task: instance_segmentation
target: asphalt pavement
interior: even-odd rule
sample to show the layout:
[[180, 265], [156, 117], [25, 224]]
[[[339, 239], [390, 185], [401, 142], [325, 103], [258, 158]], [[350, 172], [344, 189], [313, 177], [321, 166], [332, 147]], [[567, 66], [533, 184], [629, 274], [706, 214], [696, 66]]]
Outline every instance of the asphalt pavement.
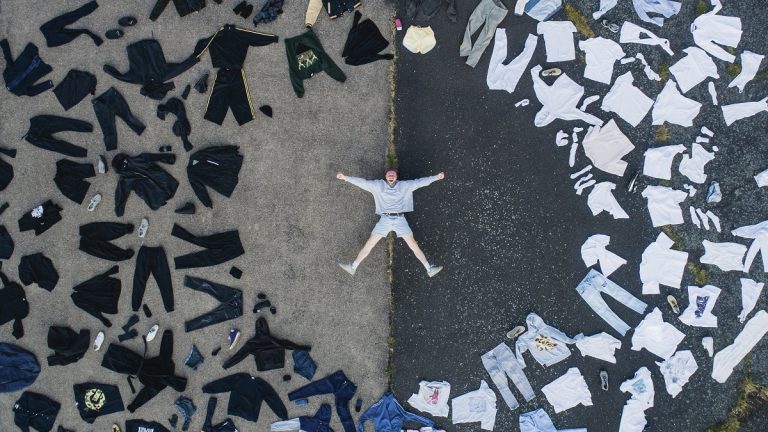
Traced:
[[[512, 412], [499, 397], [496, 431], [518, 431], [518, 414], [542, 407], [550, 414], [557, 428], [587, 427], [590, 431], [617, 431], [623, 406], [630, 394], [619, 391], [619, 385], [643, 365], [652, 371], [656, 393], [655, 406], [646, 412], [652, 431], [700, 431], [726, 417], [746, 368], [739, 366], [723, 386], [710, 378], [711, 362], [701, 345], [701, 337], [712, 335], [717, 351], [730, 343], [743, 326], [735, 318], [741, 307], [738, 272], [725, 273], [705, 265], [708, 282], [724, 289], [713, 313], [721, 317], [718, 329], [690, 328], [679, 322], [663, 300], [669, 292], [677, 296], [684, 308], [688, 304], [686, 292], [662, 287], [662, 295], [642, 296], [638, 272], [642, 251], [660, 232], [652, 226], [641, 191], [645, 184], [660, 184], [656, 180], [642, 178], [638, 193], [627, 193], [620, 177], [593, 170], [597, 181], [608, 180], [620, 184], [614, 194], [631, 219], [615, 220], [605, 213], [592, 217], [584, 196], [576, 196], [570, 174], [589, 163], [580, 149], [574, 169], [568, 166], [568, 147], [555, 146], [555, 132], [586, 124], [559, 120], [543, 128], [534, 127], [533, 118], [539, 107], [527, 70], [514, 93], [488, 90], [486, 76], [493, 40], [475, 69], [466, 65], [458, 53], [467, 20], [478, 1], [459, 3], [457, 23], [451, 23], [442, 12], [430, 21], [438, 45], [424, 56], [403, 49], [401, 42], [409, 23], [404, 17], [404, 30], [398, 34], [400, 56], [397, 65], [396, 127], [395, 140], [402, 178], [414, 178], [445, 171], [446, 179], [418, 191], [409, 221], [428, 258], [446, 269], [430, 280], [404, 243], [397, 241], [394, 258], [394, 383], [395, 395], [403, 401], [416, 391], [420, 380], [449, 381], [452, 398], [478, 388], [481, 379], [493, 386], [479, 357], [504, 340], [506, 332], [534, 312], [570, 336], [606, 331], [618, 337], [583, 301], [574, 289], [587, 272], [579, 251], [586, 237], [598, 233], [612, 236], [609, 248], [629, 261], [610, 278], [663, 313], [664, 319], [687, 334], [678, 349], [691, 349], [700, 368], [676, 399], [667, 394], [654, 354], [630, 350], [632, 331], [622, 338], [615, 365], [582, 356], [574, 346], [570, 358], [545, 369], [526, 354], [526, 374], [538, 396], [528, 404], [512, 386], [522, 406]], [[626, 159], [634, 170], [641, 167], [643, 149], [650, 146], [692, 142], [701, 125], [716, 131], [714, 142], [721, 150], [705, 171], [723, 187], [724, 200], [712, 209], [723, 220], [723, 234], [696, 229], [690, 222], [671, 229], [694, 264], [703, 252], [701, 240], [746, 242], [728, 235], [730, 229], [764, 220], [767, 193], [757, 189], [751, 176], [766, 166], [765, 114], [725, 127], [718, 108], [706, 103], [692, 128], [670, 126], [668, 142], [657, 142], [650, 115], [636, 128], [617, 118], [618, 125], [637, 147]], [[654, 32], [671, 40], [676, 56], [672, 59], [657, 48], [637, 45], [622, 45], [629, 56], [642, 51], [655, 70], [682, 57], [682, 49], [693, 44], [688, 28], [695, 15], [695, 2], [684, 2], [682, 12]], [[590, 389], [594, 405], [576, 407], [556, 415], [540, 389], [572, 367], [579, 367]], [[738, 49], [766, 52], [765, 11], [757, 2], [728, 2], [721, 13], [743, 17], [744, 35]], [[536, 34], [536, 20], [512, 15], [513, 1], [504, 2], [511, 11], [499, 27], [506, 29], [510, 60], [520, 52], [528, 33]], [[768, 93], [768, 83], [762, 71], [743, 94], [725, 87], [730, 78], [723, 62], [719, 61], [721, 101], [729, 103], [760, 99]], [[583, 61], [546, 65], [544, 43], [540, 40], [530, 66], [557, 66], [586, 88], [585, 96], [606, 93], [610, 87], [583, 79]], [[639, 64], [617, 65], [613, 77], [632, 69], [637, 85], [653, 99], [663, 86], [645, 78]], [[758, 382], [767, 383], [766, 343], [763, 339], [750, 358], [752, 375]], [[590, 19], [598, 1], [569, 2], [586, 15], [597, 36], [619, 39]], [[618, 24], [627, 19], [642, 25], [627, 1], [605, 16]], [[608, 304], [633, 328], [644, 318], [608, 298]], [[449, 419], [437, 418], [437, 424], [449, 432], [478, 430], [478, 424], [452, 425]], [[765, 408], [743, 430], [764, 430]], [[609, 372], [610, 390], [600, 391], [598, 372], [603, 367]], [[709, 99], [704, 83], [686, 95], [703, 102]], [[587, 110], [606, 121], [614, 116], [599, 109], [599, 101]], [[690, 205], [703, 206], [706, 187], [701, 185]], [[765, 274], [755, 264], [749, 277], [765, 282]], [[692, 271], [686, 270], [681, 286], [696, 285]], [[671, 186], [678, 188], [685, 182], [675, 168]], [[529, 106], [516, 108], [514, 103], [529, 98]], [[767, 306], [765, 293], [755, 310]], [[566, 20], [563, 10], [551, 19]]]

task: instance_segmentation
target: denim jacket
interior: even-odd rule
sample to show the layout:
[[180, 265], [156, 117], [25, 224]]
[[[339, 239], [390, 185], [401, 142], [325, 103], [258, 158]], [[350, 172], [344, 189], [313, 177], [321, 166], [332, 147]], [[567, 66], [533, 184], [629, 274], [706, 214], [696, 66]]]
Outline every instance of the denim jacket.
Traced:
[[413, 422], [423, 424], [427, 426], [433, 426], [433, 422], [427, 418], [409, 412], [404, 409], [394, 397], [391, 392], [387, 392], [379, 401], [367, 409], [365, 413], [359, 417], [358, 424], [358, 428], [360, 432], [365, 432], [364, 423], [369, 420], [373, 422], [375, 432], [400, 432], [403, 428], [404, 422]]
[[522, 334], [518, 339], [515, 346], [516, 350], [516, 357], [522, 368], [526, 366], [523, 356], [524, 352], [529, 351], [537, 362], [546, 367], [558, 363], [571, 355], [570, 349], [565, 345], [575, 343], [575, 340], [559, 330], [546, 324], [541, 317], [534, 313], [530, 313], [525, 320], [529, 331]]

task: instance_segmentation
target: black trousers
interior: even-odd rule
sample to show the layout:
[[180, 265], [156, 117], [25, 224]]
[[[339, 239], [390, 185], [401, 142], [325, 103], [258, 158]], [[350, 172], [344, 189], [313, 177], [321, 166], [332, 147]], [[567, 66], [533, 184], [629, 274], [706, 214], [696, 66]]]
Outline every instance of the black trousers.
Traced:
[[62, 154], [72, 157], [82, 158], [87, 156], [87, 150], [84, 148], [60, 139], [54, 138], [53, 134], [64, 131], [83, 132], [93, 132], [93, 125], [87, 121], [52, 115], [38, 115], [30, 119], [30, 124], [29, 129], [25, 137], [26, 141], [37, 147]]
[[40, 252], [32, 255], [25, 255], [20, 260], [18, 268], [19, 277], [22, 283], [27, 286], [34, 282], [42, 288], [50, 292], [54, 289], [58, 282], [59, 276], [51, 260]]
[[145, 125], [133, 115], [128, 104], [120, 92], [112, 87], [92, 100], [93, 107], [104, 137], [105, 146], [108, 151], [115, 150], [117, 146], [116, 116], [121, 118], [137, 135], [141, 135], [145, 129]]
[[349, 403], [353, 396], [357, 390], [357, 386], [353, 382], [349, 381], [344, 372], [339, 370], [324, 378], [310, 383], [287, 394], [290, 401], [294, 401], [298, 399], [325, 394], [334, 394], [336, 409], [345, 432], [357, 432], [349, 408]]
[[116, 314], [118, 311], [118, 304], [121, 291], [121, 280], [111, 276], [118, 273], [119, 267], [115, 265], [105, 272], [75, 286], [71, 297], [75, 305], [98, 319], [107, 327], [111, 327], [111, 322], [102, 314]]
[[80, 236], [80, 250], [90, 255], [112, 261], [122, 261], [131, 258], [134, 254], [133, 249], [123, 249], [109, 242], [132, 232], [135, 227], [129, 223], [105, 222], [95, 222], [80, 226], [79, 230]]
[[195, 252], [174, 258], [175, 268], [180, 269], [207, 267], [223, 263], [244, 254], [244, 250], [237, 230], [223, 232], [206, 236], [198, 237], [190, 233], [180, 226], [174, 223], [171, 235], [201, 247], [207, 248], [203, 251]]
[[213, 297], [221, 303], [212, 310], [200, 316], [185, 322], [185, 331], [189, 332], [226, 321], [237, 318], [243, 315], [243, 298], [241, 290], [194, 277], [189, 276], [185, 276], [184, 281], [184, 286], [200, 292], [206, 293]]
[[68, 198], [81, 205], [86, 196], [91, 184], [84, 179], [94, 177], [96, 174], [92, 163], [79, 163], [66, 159], [62, 159], [56, 162], [56, 174], [54, 178], [54, 182], [59, 190]]
[[160, 291], [163, 303], [166, 311], [170, 312], [174, 310], [174, 299], [172, 283], [169, 268], [165, 251], [162, 247], [155, 247], [141, 246], [137, 255], [133, 282], [132, 307], [133, 311], [138, 311], [141, 305], [149, 276], [153, 276]]
[[100, 37], [89, 30], [85, 29], [69, 29], [65, 27], [92, 13], [99, 6], [96, 1], [92, 1], [73, 11], [68, 12], [53, 19], [43, 24], [40, 29], [46, 40], [48, 47], [57, 47], [68, 43], [81, 35], [86, 35], [90, 37], [98, 47], [104, 42]]
[[202, 432], [239, 432], [232, 420], [229, 418], [222, 422], [217, 424], [212, 424], [214, 414], [216, 410], [217, 402], [217, 398], [213, 397], [210, 397], [208, 402], [206, 416], [203, 426]]
[[204, 118], [221, 126], [229, 108], [231, 110], [239, 126], [247, 123], [255, 118], [254, 110], [250, 100], [250, 96], [246, 78], [242, 69], [232, 69], [222, 68], [218, 70], [214, 85], [209, 98]]

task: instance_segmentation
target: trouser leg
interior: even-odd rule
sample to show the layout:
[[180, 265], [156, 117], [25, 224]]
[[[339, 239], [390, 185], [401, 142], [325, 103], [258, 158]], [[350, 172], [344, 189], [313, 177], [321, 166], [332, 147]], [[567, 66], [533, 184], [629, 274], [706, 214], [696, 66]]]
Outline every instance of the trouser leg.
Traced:
[[217, 74], [208, 102], [204, 116], [205, 119], [217, 124], [221, 126], [229, 108], [228, 94], [229, 90], [228, 76], [227, 71], [220, 69]]
[[239, 79], [234, 77], [233, 84], [231, 88], [229, 97], [233, 115], [240, 126], [251, 121], [255, 118], [254, 110], [251, 101], [250, 91], [244, 71], [241, 68]]
[[512, 351], [506, 344], [501, 344], [493, 350], [499, 365], [511, 380], [523, 396], [526, 401], [531, 401], [535, 396], [534, 391]]
[[518, 408], [519, 404], [509, 388], [507, 378], [503, 370], [493, 351], [489, 351], [481, 356], [481, 359], [484, 366], [508, 407], [513, 410]]
[[152, 274], [154, 277], [160, 292], [161, 296], [166, 312], [170, 312], [174, 310], [174, 296], [172, 282], [167, 257], [165, 251], [162, 247], [158, 247], [155, 252], [154, 263], [152, 270]]

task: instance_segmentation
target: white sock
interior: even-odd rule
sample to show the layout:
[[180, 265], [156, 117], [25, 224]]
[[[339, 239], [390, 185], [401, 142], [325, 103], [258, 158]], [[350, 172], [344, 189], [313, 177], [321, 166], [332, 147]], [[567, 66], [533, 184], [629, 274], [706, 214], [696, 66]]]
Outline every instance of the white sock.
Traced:
[[431, 267], [432, 267], [430, 263], [426, 262], [422, 264], [424, 265], [424, 266], [427, 271], [429, 271]]
[[356, 270], [359, 265], [359, 262], [355, 261], [353, 261], [352, 264], [352, 268]]

